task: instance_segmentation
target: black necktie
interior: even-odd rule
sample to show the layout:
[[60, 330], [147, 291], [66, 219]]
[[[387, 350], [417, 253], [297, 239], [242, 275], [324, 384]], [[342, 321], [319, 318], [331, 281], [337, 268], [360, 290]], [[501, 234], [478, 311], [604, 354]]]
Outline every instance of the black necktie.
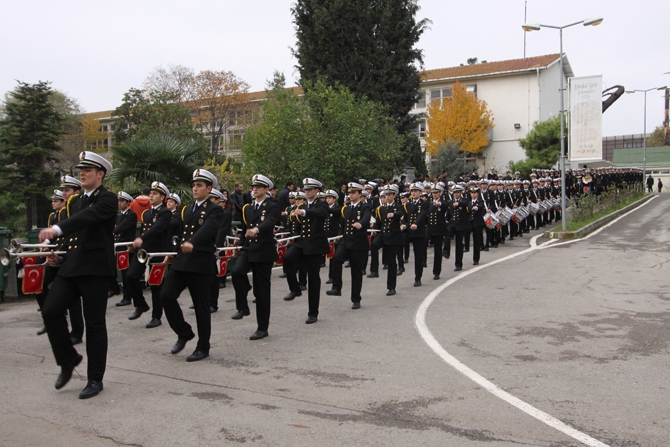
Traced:
[[197, 202], [194, 202], [194, 203], [193, 207], [192, 212], [195, 212], [198, 206]]
[[82, 198], [82, 207], [86, 206], [87, 202], [88, 202], [89, 196], [85, 194], [84, 194]]
[[258, 211], [259, 207], [259, 204], [256, 202], [254, 206], [254, 211]]

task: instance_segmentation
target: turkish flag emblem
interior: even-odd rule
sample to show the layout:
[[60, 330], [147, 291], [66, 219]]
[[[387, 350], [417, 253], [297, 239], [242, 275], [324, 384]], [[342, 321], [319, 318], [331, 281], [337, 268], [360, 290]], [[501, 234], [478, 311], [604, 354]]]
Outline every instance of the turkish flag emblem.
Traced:
[[24, 275], [22, 285], [22, 290], [23, 294], [38, 294], [43, 291], [44, 271], [44, 265], [26, 265], [24, 268]]
[[35, 256], [27, 256], [22, 259], [22, 263], [27, 266], [28, 265], [33, 265], [37, 264], [37, 257]]
[[117, 261], [117, 266], [118, 270], [124, 270], [128, 268], [129, 266], [129, 252], [127, 251], [122, 251], [117, 253], [116, 257]]
[[334, 242], [330, 242], [329, 245], [329, 253], [325, 256], [329, 259], [331, 259], [334, 257], [335, 251], [335, 244]]
[[283, 265], [283, 259], [286, 252], [287, 248], [284, 244], [283, 246], [277, 248], [278, 258], [278, 259], [276, 262], [277, 265]]
[[218, 277], [222, 277], [226, 276], [229, 258], [228, 256], [225, 256], [218, 259], [217, 268], [218, 266], [218, 271], [217, 275]]
[[153, 286], [157, 286], [161, 285], [165, 272], [167, 265], [166, 263], [155, 264], [151, 265], [150, 273], [148, 280], [148, 285]]
[[367, 235], [367, 239], [369, 246], [371, 243], [372, 237], [370, 234], [368, 237]]

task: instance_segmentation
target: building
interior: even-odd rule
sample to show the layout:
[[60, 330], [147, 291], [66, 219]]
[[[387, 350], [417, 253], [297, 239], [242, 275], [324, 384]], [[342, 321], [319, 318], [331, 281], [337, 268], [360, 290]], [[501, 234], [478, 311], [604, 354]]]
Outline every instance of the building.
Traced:
[[[421, 98], [410, 113], [425, 115], [427, 103], [433, 100], [441, 100], [450, 96], [451, 87], [458, 81], [479, 98], [485, 100], [495, 119], [495, 126], [491, 132], [491, 142], [484, 152], [476, 156], [476, 161], [485, 169], [492, 167], [504, 172], [511, 162], [525, 159], [525, 153], [519, 145], [519, 139], [526, 136], [536, 121], [543, 121], [557, 115], [559, 111], [559, 54], [550, 54], [534, 57], [436, 69], [422, 72]], [[231, 121], [220, 138], [219, 145], [223, 154], [234, 157], [239, 156], [245, 127], [243, 123]], [[106, 144], [112, 146], [115, 119], [111, 110], [89, 114], [100, 121], [101, 130], [110, 132]], [[265, 91], [249, 93], [248, 98], [253, 105], [265, 99]], [[567, 87], [567, 78], [574, 76], [568, 60], [564, 57], [564, 83]], [[416, 133], [422, 138], [426, 131], [426, 122], [424, 118]], [[202, 129], [205, 136], [210, 137], [205, 124]], [[294, 91], [299, 94], [301, 89], [294, 86]], [[424, 148], [426, 143], [421, 139]]]
[[[495, 127], [491, 130], [489, 146], [480, 154], [476, 154], [476, 161], [484, 169], [495, 168], [500, 172], [506, 171], [511, 161], [518, 161], [526, 158], [524, 151], [519, 145], [519, 140], [527, 135], [536, 121], [543, 121], [559, 114], [560, 105], [559, 54], [550, 54], [536, 57], [493, 62], [483, 62], [478, 64], [430, 70], [422, 72], [421, 96], [411, 113], [425, 115], [429, 101], [440, 100], [451, 96], [451, 88], [457, 81], [463, 85], [478, 98], [486, 101], [488, 108], [493, 113]], [[574, 76], [568, 60], [564, 56], [564, 84], [567, 88], [568, 78]], [[418, 136], [423, 137], [427, 131], [425, 118], [418, 128]], [[422, 138], [422, 147], [426, 146]]]

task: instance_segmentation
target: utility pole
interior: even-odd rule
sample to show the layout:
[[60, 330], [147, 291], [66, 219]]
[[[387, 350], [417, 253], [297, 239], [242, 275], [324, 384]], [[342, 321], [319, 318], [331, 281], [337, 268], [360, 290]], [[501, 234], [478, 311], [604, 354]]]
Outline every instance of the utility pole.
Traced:
[[669, 117], [670, 95], [670, 90], [667, 86], [665, 89], [665, 104], [664, 127], [664, 146], [670, 146], [669, 139]]

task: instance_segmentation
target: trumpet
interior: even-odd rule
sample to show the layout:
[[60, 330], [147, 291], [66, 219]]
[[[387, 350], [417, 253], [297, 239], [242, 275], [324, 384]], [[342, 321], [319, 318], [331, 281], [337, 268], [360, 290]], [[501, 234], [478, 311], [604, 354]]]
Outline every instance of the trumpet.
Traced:
[[[17, 252], [19, 253], [12, 252], [6, 248], [3, 248], [0, 252], [0, 263], [4, 266], [8, 266], [12, 260], [28, 257], [42, 257], [51, 256], [52, 252], [45, 252], [41, 251], [39, 252]], [[53, 252], [53, 254], [59, 255], [64, 255], [68, 252], [62, 251]]]
[[215, 251], [215, 255], [217, 258], [221, 257], [221, 253], [226, 253], [224, 252], [230, 251], [239, 250], [240, 247], [236, 246], [231, 246], [229, 247], [216, 247]]
[[140, 249], [137, 253], [137, 259], [139, 262], [144, 264], [148, 262], [151, 258], [158, 257], [172, 256], [176, 256], [178, 254], [175, 252], [165, 252], [147, 253], [145, 249]]
[[9, 250], [11, 252], [19, 252], [25, 249], [46, 248], [56, 248], [58, 245], [36, 244], [30, 244], [24, 243], [25, 239], [13, 239], [10, 241]]

